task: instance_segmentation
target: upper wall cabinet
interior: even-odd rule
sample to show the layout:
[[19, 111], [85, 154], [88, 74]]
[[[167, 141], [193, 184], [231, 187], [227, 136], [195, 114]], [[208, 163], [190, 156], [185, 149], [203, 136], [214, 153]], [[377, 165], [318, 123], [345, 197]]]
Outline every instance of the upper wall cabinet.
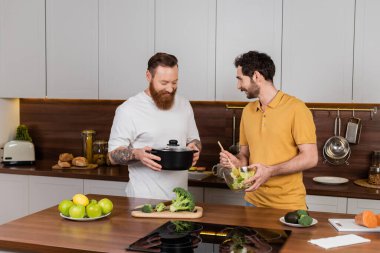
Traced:
[[46, 32], [47, 54], [47, 98], [71, 98], [94, 99], [98, 98], [98, 0], [46, 0]]
[[285, 92], [295, 96], [307, 102], [352, 102], [352, 96], [353, 41], [354, 31], [354, 16], [355, 0], [284, 0], [283, 23], [283, 46], [282, 69], [282, 88]]
[[282, 0], [219, 0], [217, 8], [217, 30], [216, 53], [216, 100], [235, 101], [243, 101], [247, 100], [244, 94], [237, 90], [236, 83], [236, 69], [233, 64], [236, 57], [243, 53], [254, 50], [266, 53], [272, 58], [276, 66], [276, 72], [274, 80], [275, 86], [279, 88], [279, 83], [281, 79], [281, 40], [282, 18]]
[[150, 0], [99, 0], [99, 99], [126, 99], [145, 89], [147, 85], [145, 73], [148, 60], [154, 53], [154, 1]]
[[0, 0], [0, 97], [6, 98], [15, 97], [41, 98], [45, 97], [45, 85], [46, 87], [45, 75], [45, 0]]
[[216, 0], [156, 0], [155, 51], [173, 54], [178, 58], [179, 72], [178, 93], [184, 96], [190, 100], [215, 100], [215, 38]]
[[354, 96], [354, 102], [359, 103], [380, 103], [380, 77], [379, 73], [380, 65], [380, 31], [378, 26], [380, 23], [380, 1], [374, 0], [356, 0], [356, 7], [355, 31], [354, 78], [353, 86]]

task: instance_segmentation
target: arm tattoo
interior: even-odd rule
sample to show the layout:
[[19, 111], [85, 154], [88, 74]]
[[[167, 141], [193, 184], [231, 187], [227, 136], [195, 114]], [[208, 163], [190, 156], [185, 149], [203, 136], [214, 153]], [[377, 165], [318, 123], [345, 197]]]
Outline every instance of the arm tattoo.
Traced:
[[131, 148], [122, 148], [124, 149], [119, 149], [113, 150], [110, 154], [111, 157], [114, 162], [121, 165], [127, 165], [129, 161], [134, 160], [135, 158], [133, 152], [132, 153], [133, 149]]
[[200, 152], [202, 149], [202, 145], [200, 141], [196, 139], [194, 139], [188, 143], [193, 143], [198, 149]]

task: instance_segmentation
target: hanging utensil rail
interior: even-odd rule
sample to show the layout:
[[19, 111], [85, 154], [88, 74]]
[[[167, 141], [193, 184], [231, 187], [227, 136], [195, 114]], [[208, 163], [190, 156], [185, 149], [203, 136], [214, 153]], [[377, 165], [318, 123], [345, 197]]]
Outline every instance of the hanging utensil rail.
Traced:
[[322, 111], [359, 111], [370, 112], [376, 114], [377, 112], [377, 107], [371, 108], [333, 108], [313, 107], [308, 108], [311, 110]]
[[226, 105], [226, 109], [228, 110], [229, 109], [242, 109], [245, 107], [243, 106], [232, 106]]
[[[371, 117], [375, 114], [377, 113], [377, 107], [369, 108], [343, 108], [321, 107], [309, 107], [310, 110], [319, 111], [354, 111], [352, 112], [359, 111], [369, 112], [371, 113]], [[243, 106], [229, 106], [227, 103], [226, 108], [227, 109], [242, 109], [245, 107]]]

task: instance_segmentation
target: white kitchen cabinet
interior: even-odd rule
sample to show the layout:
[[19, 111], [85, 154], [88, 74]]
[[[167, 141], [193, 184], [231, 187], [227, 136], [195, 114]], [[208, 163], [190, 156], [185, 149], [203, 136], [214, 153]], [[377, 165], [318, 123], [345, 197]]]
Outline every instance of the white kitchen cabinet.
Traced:
[[99, 99], [126, 99], [144, 90], [147, 86], [146, 73], [148, 59], [154, 54], [154, 1], [150, 0], [99, 0]]
[[239, 205], [244, 206], [246, 202], [244, 199], [245, 192], [244, 191], [240, 192], [236, 192], [232, 191], [229, 189], [209, 188], [204, 188], [204, 202], [207, 203], [218, 204], [235, 205]]
[[353, 87], [353, 102], [358, 103], [380, 103], [380, 78], [379, 74], [380, 58], [380, 34], [378, 26], [380, 22], [380, 18], [379, 14], [380, 10], [380, 1], [374, 0], [356, 0], [356, 7], [355, 30], [354, 70]]
[[28, 176], [20, 175], [4, 174], [0, 174], [0, 198], [3, 204], [0, 209], [0, 224], [2, 224], [10, 221], [28, 215], [28, 206], [29, 202], [28, 193], [29, 186], [28, 181]]
[[173, 54], [178, 58], [179, 72], [178, 93], [184, 96], [190, 100], [215, 100], [215, 44], [216, 0], [156, 0], [155, 27], [155, 51]]
[[343, 197], [321, 196], [311, 195], [307, 195], [306, 198], [306, 202], [309, 211], [329, 212], [340, 213], [346, 213], [347, 205], [347, 198]]
[[110, 181], [100, 180], [92, 180], [84, 179], [84, 194], [98, 194], [105, 195], [122, 196], [126, 196], [126, 192], [125, 191], [127, 182]]
[[357, 214], [365, 210], [370, 210], [377, 214], [380, 213], [380, 200], [360, 199], [352, 198], [348, 198], [347, 211], [348, 214]]
[[196, 203], [203, 202], [204, 202], [204, 187], [195, 187], [189, 186], [188, 189], [188, 191], [192, 194], [194, 198]]
[[353, 43], [354, 31], [354, 22], [355, 0], [284, 0], [283, 17], [282, 74], [282, 90], [301, 99], [306, 102], [352, 102], [352, 96]]
[[67, 98], [98, 99], [98, 0], [46, 0], [46, 41], [47, 63], [47, 98]]
[[45, 0], [0, 0], [0, 97], [5, 98], [16, 98], [20, 97], [37, 98], [41, 98], [45, 97], [46, 76], [45, 67]]
[[281, 72], [281, 60], [282, 0], [219, 0], [217, 6], [216, 51], [216, 100], [233, 101], [247, 101], [246, 96], [237, 89], [236, 82], [236, 69], [234, 65], [234, 59], [241, 54], [252, 50], [263, 52], [269, 55], [276, 65], [276, 73], [274, 79], [274, 83], [277, 88], [280, 88]]
[[33, 213], [47, 208], [56, 205], [58, 205], [61, 200], [68, 199], [72, 199], [73, 196], [78, 193], [83, 193], [83, 179], [62, 178], [56, 177], [30, 176], [29, 179], [29, 213]]

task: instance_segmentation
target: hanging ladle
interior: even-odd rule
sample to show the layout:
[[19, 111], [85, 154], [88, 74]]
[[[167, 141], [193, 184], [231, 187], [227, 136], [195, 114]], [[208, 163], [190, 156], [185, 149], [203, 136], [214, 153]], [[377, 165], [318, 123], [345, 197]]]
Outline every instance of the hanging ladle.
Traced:
[[235, 155], [239, 153], [240, 150], [239, 143], [236, 143], [236, 115], [234, 110], [233, 114], [232, 123], [232, 145], [228, 148], [229, 152], [230, 152]]

